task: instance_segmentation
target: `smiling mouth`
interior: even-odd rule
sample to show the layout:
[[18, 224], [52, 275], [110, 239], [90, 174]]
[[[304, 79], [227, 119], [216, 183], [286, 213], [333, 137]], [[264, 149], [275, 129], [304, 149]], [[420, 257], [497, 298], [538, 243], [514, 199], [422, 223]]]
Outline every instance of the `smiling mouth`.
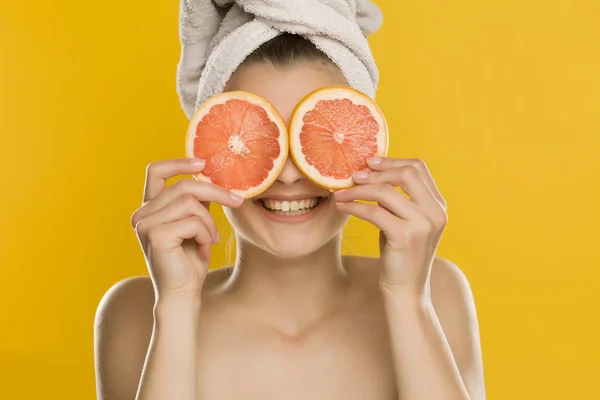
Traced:
[[290, 201], [283, 201], [271, 199], [259, 199], [254, 201], [271, 213], [276, 215], [291, 216], [301, 215], [309, 213], [315, 209], [326, 200], [326, 197], [315, 197], [298, 200]]

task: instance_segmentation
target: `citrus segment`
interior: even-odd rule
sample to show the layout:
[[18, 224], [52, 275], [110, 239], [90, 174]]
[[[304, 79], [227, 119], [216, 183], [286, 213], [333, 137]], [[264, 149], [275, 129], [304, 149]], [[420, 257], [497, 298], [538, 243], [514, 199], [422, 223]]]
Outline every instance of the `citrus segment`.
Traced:
[[223, 93], [210, 99], [199, 108], [190, 122], [187, 134], [186, 155], [206, 160], [205, 168], [193, 177], [216, 184], [247, 198], [258, 195], [274, 182], [284, 165], [288, 152], [288, 143], [287, 130], [283, 121], [275, 109], [268, 101], [250, 93], [237, 91]]
[[367, 158], [374, 156], [383, 156], [387, 155], [388, 139], [387, 123], [381, 111], [372, 98], [350, 88], [337, 86], [323, 88], [311, 93], [300, 102], [292, 115], [289, 129], [291, 154], [298, 168], [318, 185], [331, 189], [347, 188], [353, 184], [352, 176], [354, 172], [368, 169]]

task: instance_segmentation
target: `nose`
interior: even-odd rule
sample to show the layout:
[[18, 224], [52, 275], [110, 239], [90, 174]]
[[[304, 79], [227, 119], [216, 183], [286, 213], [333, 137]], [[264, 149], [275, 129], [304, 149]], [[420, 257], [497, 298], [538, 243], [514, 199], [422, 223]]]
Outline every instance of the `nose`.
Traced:
[[301, 180], [305, 179], [305, 177], [302, 173], [296, 166], [291, 158], [292, 157], [288, 157], [283, 169], [277, 179], [280, 182], [285, 185], [291, 185]]

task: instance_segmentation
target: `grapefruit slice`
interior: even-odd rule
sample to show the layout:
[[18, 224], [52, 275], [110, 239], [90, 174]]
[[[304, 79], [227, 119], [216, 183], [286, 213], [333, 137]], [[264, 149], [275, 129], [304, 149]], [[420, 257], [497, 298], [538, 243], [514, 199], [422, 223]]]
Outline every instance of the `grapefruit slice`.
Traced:
[[387, 156], [389, 136], [386, 119], [380, 109], [372, 98], [351, 88], [339, 86], [329, 86], [317, 90], [307, 95], [297, 106], [292, 115], [289, 128], [291, 156], [299, 169], [310, 179], [318, 185], [331, 190], [347, 188], [354, 184], [352, 176], [354, 172], [368, 169], [367, 160], [370, 156]]
[[206, 181], [223, 187], [245, 198], [256, 196], [265, 190], [274, 182], [284, 166], [288, 155], [289, 145], [286, 125], [272, 104], [262, 97], [243, 91], [233, 91], [219, 94], [209, 99], [199, 107], [190, 121], [186, 136], [186, 156], [199, 158], [207, 161], [204, 169], [199, 173], [194, 175], [195, 179]]

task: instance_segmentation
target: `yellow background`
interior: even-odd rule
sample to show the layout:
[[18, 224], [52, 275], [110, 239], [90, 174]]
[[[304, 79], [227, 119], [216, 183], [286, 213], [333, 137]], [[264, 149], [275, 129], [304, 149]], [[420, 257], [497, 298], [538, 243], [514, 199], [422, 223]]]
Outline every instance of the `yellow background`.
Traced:
[[[370, 39], [382, 74], [378, 100], [389, 119], [392, 135], [391, 156], [425, 158], [449, 204], [450, 221], [438, 253], [460, 265], [471, 281], [479, 311], [489, 399], [600, 399], [597, 380], [600, 375], [599, 312], [600, 273], [597, 253], [599, 236], [600, 115], [600, 3], [595, 0], [482, 1], [478, 0], [379, 0], [385, 16], [384, 28]], [[179, 55], [177, 24], [179, 1], [33, 1], [3, 2], [0, 11], [0, 131], [0, 172], [3, 178], [0, 199], [0, 399], [94, 399], [92, 328], [95, 309], [103, 293], [119, 279], [147, 272], [128, 218], [139, 205], [146, 163], [156, 160], [183, 156], [186, 121], [175, 93], [175, 70]], [[376, 230], [353, 220], [347, 231], [347, 247], [356, 254], [376, 254]], [[224, 263], [223, 247], [215, 252], [214, 266]]]

